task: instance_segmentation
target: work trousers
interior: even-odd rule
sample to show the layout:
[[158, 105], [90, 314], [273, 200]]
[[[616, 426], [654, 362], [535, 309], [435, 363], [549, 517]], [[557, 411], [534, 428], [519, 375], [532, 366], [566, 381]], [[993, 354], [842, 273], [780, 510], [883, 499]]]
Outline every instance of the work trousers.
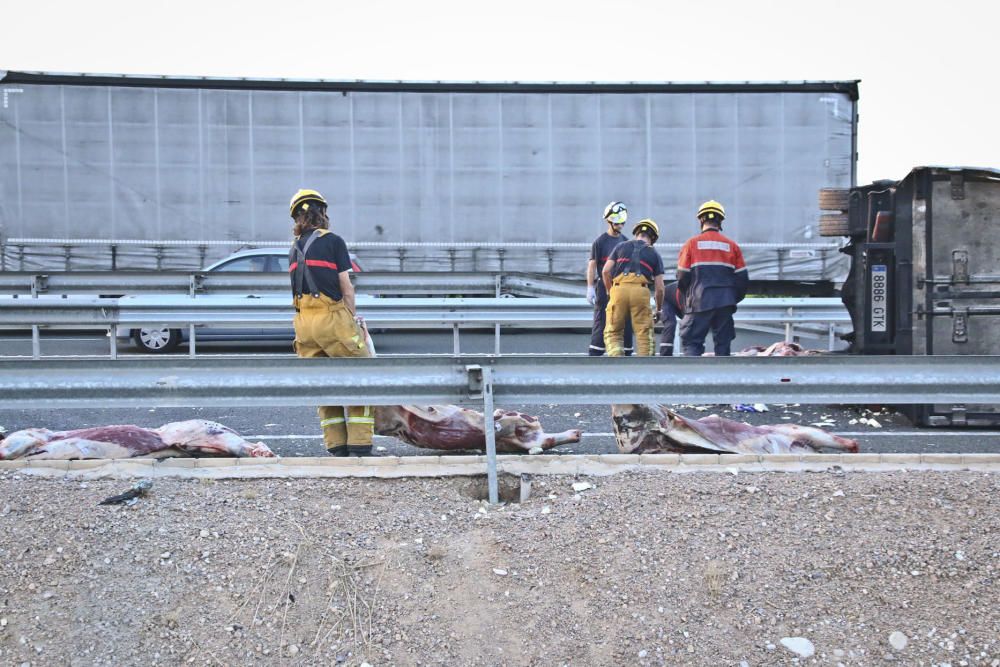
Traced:
[[700, 356], [704, 353], [706, 336], [710, 330], [713, 338], [715, 356], [730, 356], [731, 351], [730, 347], [735, 335], [735, 330], [733, 314], [736, 310], [736, 306], [727, 306], [706, 311], [686, 314], [680, 323], [679, 330], [684, 356]]
[[[299, 357], [307, 358], [324, 357], [370, 357], [366, 343], [364, 333], [343, 301], [335, 301], [322, 294], [317, 297], [305, 295], [296, 299], [297, 312], [294, 319], [295, 336], [294, 347]], [[325, 446], [329, 451], [346, 445], [371, 447], [374, 425], [374, 414], [371, 406], [320, 406], [318, 410]]]
[[623, 356], [624, 352], [623, 341], [626, 324], [630, 321], [634, 332], [637, 356], [652, 356], [654, 347], [654, 334], [652, 309], [650, 305], [650, 293], [643, 276], [630, 274], [618, 277], [614, 280], [606, 312], [606, 323], [604, 333], [604, 341], [608, 356]]
[[[604, 336], [606, 325], [606, 311], [609, 302], [609, 298], [603, 287], [596, 288], [596, 296], [593, 317], [592, 334], [588, 352], [590, 356], [603, 356], [606, 350]], [[627, 319], [623, 339], [625, 356], [630, 356], [633, 351], [633, 333], [631, 319]]]

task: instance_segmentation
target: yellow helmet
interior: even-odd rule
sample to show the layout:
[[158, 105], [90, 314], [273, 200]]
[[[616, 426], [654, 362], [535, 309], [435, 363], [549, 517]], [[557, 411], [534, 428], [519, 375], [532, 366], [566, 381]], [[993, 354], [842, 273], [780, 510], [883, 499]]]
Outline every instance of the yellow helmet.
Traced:
[[651, 219], [645, 218], [636, 223], [632, 230], [632, 236], [634, 236], [641, 231], [652, 235], [652, 243], [655, 243], [659, 236], [659, 231], [657, 223]]
[[[297, 208], [306, 202], [313, 201], [321, 203], [324, 207], [328, 205], [324, 197], [318, 191], [310, 189], [299, 189], [293, 196], [290, 201], [290, 214], [293, 218]], [[304, 208], [308, 211], [308, 205]]]
[[724, 206], [719, 202], [714, 200], [710, 200], [703, 203], [699, 208], [697, 215], [698, 220], [706, 218], [710, 221], [722, 223], [726, 216]]

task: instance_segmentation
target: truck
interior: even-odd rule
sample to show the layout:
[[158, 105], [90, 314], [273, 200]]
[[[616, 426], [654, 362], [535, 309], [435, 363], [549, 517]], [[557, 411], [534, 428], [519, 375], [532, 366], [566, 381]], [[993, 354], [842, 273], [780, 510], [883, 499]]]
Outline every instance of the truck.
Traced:
[[[850, 269], [840, 294], [852, 320], [852, 331], [844, 335], [852, 353], [870, 355], [1000, 355], [1000, 170], [965, 167], [925, 166], [915, 168], [902, 180], [883, 180], [851, 188], [823, 188], [819, 195], [823, 233], [847, 238], [842, 251], [850, 260]], [[904, 411], [913, 422], [928, 426], [1000, 426], [1000, 405], [908, 405]]]
[[753, 279], [765, 285], [811, 285], [810, 290], [827, 294], [846, 275], [848, 263], [832, 240], [821, 237], [812, 194], [820, 187], [851, 188], [856, 182], [858, 81], [691, 83], [581, 83], [265, 80], [78, 74], [0, 71], [0, 270], [133, 269], [196, 269], [237, 249], [289, 243], [288, 199], [300, 186], [318, 189], [329, 199], [332, 224], [369, 270], [518, 271], [582, 277], [591, 241], [606, 229], [600, 215], [609, 200], [625, 201], [634, 220], [653, 217], [664, 232], [658, 245], [669, 271], [684, 240], [697, 231], [695, 213], [702, 200], [719, 199], [730, 213], [725, 232], [742, 243]]

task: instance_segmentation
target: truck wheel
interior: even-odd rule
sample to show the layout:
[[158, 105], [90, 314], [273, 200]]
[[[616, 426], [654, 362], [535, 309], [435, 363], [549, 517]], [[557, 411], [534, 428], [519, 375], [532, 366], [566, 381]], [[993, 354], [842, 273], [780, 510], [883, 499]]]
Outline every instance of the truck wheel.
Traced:
[[835, 211], [847, 211], [849, 207], [850, 190], [845, 188], [823, 188], [819, 190], [818, 202], [820, 210]]
[[849, 216], [845, 213], [825, 213], [820, 215], [819, 224], [819, 235], [827, 237], [838, 236], [847, 236], [850, 234], [849, 229]]
[[133, 330], [133, 339], [137, 347], [144, 352], [153, 353], [166, 353], [172, 351], [177, 348], [180, 343], [181, 335], [180, 330], [165, 328], [144, 328]]

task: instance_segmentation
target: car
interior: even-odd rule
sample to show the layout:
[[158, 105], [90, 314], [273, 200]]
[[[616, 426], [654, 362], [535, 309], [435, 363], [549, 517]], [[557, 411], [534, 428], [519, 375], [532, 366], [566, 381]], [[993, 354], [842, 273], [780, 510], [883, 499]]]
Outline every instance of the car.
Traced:
[[[204, 268], [202, 272], [262, 272], [287, 274], [289, 270], [289, 250], [285, 248], [258, 248], [238, 251]], [[133, 329], [119, 328], [116, 333], [118, 338], [131, 339], [140, 350], [151, 353], [164, 353], [172, 351], [189, 339], [188, 330], [159, 327]], [[228, 328], [199, 325], [196, 334], [198, 341], [277, 341], [294, 339], [293, 329], [273, 328]], [[351, 272], [363, 272], [355, 256], [351, 252]]]

